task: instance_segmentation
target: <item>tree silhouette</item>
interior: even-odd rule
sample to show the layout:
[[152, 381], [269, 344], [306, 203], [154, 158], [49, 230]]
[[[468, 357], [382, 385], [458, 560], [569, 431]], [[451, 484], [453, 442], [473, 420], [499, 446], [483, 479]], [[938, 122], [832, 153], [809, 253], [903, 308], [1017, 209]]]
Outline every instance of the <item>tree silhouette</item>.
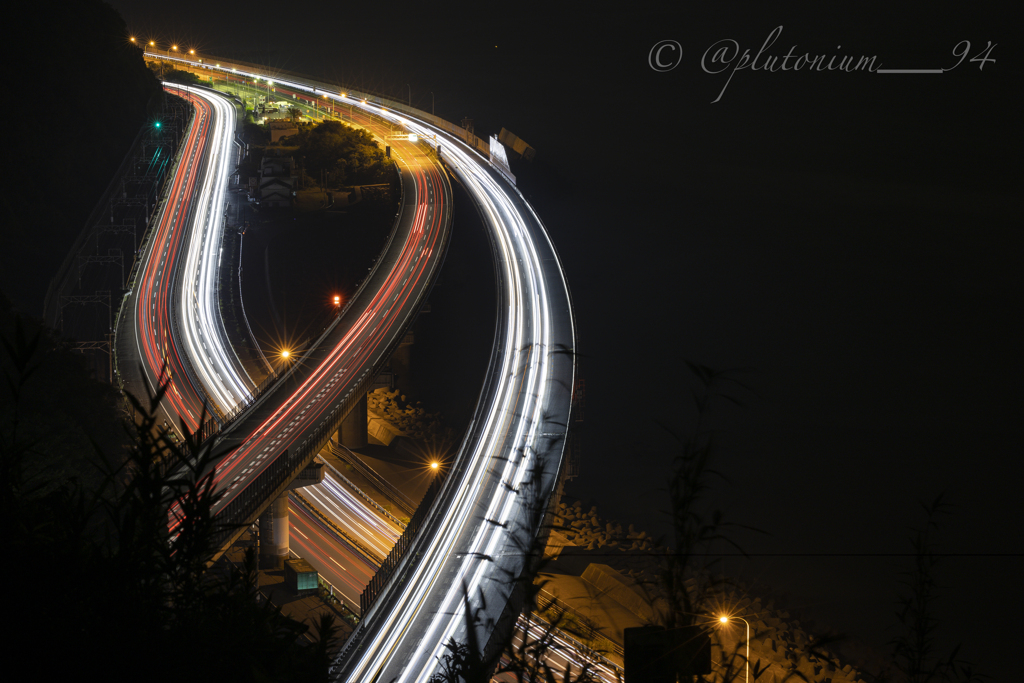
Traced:
[[9, 524], [8, 548], [22, 570], [8, 576], [24, 585], [8, 584], [7, 608], [18, 621], [7, 646], [30, 668], [32, 679], [44, 680], [77, 672], [98, 672], [112, 680], [313, 681], [327, 679], [327, 651], [337, 632], [331, 615], [320, 619], [312, 645], [299, 644], [309, 627], [282, 616], [279, 609], [260, 599], [255, 588], [255, 556], [250, 552], [242, 569], [209, 566], [220, 526], [211, 509], [220, 496], [213, 484], [213, 454], [181, 425], [182, 441], [174, 440], [155, 412], [169, 385], [163, 380], [144, 404], [130, 397], [139, 420], [125, 425], [132, 438], [128, 458], [111, 458], [97, 448], [92, 455], [103, 476], [98, 487], [85, 487], [80, 480], [29, 483], [24, 472], [39, 455], [38, 443], [26, 440], [20, 428], [33, 409], [23, 401], [37, 377], [44, 375], [48, 361], [42, 331], [29, 335], [20, 319], [15, 319], [14, 332], [3, 339], [2, 360], [10, 408], [0, 424], [0, 510]]

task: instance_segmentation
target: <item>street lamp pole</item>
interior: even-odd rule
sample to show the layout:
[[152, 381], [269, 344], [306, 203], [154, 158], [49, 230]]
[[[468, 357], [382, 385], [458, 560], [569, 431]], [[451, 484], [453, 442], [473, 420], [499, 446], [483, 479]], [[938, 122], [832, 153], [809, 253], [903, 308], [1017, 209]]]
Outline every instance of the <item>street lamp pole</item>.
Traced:
[[411, 85], [409, 84], [407, 84], [407, 86], [409, 90], [409, 105], [411, 108]]
[[430, 95], [431, 93], [432, 103], [432, 109], [431, 114], [434, 115], [434, 94], [431, 90]]
[[722, 616], [719, 620], [722, 624], [727, 624], [730, 619], [737, 619], [743, 622], [746, 626], [746, 652], [745, 661], [746, 683], [749, 683], [749, 662], [750, 650], [749, 646], [750, 640], [750, 626], [748, 621], [741, 617]]

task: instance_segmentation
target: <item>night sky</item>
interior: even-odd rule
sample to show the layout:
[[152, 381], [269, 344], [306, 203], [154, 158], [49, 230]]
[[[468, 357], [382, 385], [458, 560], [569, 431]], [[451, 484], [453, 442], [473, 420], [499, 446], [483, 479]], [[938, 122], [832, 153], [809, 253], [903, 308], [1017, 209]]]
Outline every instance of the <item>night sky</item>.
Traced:
[[[724, 404], [714, 417], [723, 442], [716, 466], [731, 481], [715, 484], [711, 501], [735, 521], [769, 532], [735, 536], [754, 559], [726, 558], [726, 571], [771, 586], [796, 611], [877, 647], [896, 635], [893, 608], [899, 574], [912, 559], [883, 555], [909, 552], [908, 529], [922, 520], [919, 503], [945, 490], [955, 507], [941, 528], [941, 549], [952, 554], [939, 568], [943, 643], [965, 640], [965, 655], [996, 680], [1006, 680], [1022, 633], [1020, 474], [1022, 350], [1021, 89], [1018, 25], [989, 2], [895, 10], [856, 3], [785, 8], [716, 3], [714, 9], [631, 2], [598, 12], [595, 4], [564, 10], [542, 5], [303, 3], [121, 2], [113, 2], [137, 36], [323, 77], [405, 98], [410, 85], [414, 103], [450, 120], [473, 117], [480, 136], [508, 128], [537, 149], [537, 164], [514, 168], [560, 251], [574, 296], [587, 397], [584, 471], [569, 492], [597, 505], [603, 516], [666, 534], [664, 485], [673, 444], [660, 423], [685, 431], [693, 418], [688, 360], [722, 370], [744, 368], [743, 409]], [[730, 39], [753, 56], [778, 26], [784, 27], [764, 55], [796, 55], [875, 56], [880, 68], [929, 69], [954, 67], [959, 41], [971, 41], [964, 62], [942, 75], [743, 70], [711, 74], [701, 68], [705, 50]], [[674, 69], [657, 73], [649, 63], [653, 46], [668, 39], [682, 48], [659, 53]], [[971, 62], [992, 41], [991, 62]]]

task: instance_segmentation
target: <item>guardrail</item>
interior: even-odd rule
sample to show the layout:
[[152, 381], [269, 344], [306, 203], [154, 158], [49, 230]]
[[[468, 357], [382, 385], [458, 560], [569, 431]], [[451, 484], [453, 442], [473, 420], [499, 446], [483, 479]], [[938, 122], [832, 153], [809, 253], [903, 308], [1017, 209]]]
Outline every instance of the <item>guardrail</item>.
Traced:
[[[237, 422], [245, 412], [259, 402], [260, 398], [270, 392], [279, 380], [294, 371], [300, 365], [297, 361], [284, 371], [272, 371], [253, 391], [247, 398], [238, 404], [219, 421], [214, 418], [206, 421], [198, 431], [200, 443], [225, 432]], [[396, 162], [394, 167], [399, 176], [400, 197], [399, 206], [392, 229], [380, 253], [375, 259], [372, 269], [359, 285], [356, 292], [346, 303], [340, 312], [319, 332], [309, 336], [297, 347], [305, 351], [303, 359], [320, 346], [320, 342], [331, 332], [363, 291], [367, 283], [375, 273], [383, 256], [387, 252], [391, 245], [404, 209], [404, 187], [401, 181], [401, 171]]]
[[341, 84], [313, 80], [303, 75], [283, 69], [269, 69], [264, 65], [259, 65], [238, 60], [231, 60], [208, 57], [202, 62], [180, 56], [164, 55], [146, 50], [144, 54], [146, 58], [179, 63], [193, 68], [228, 74], [236, 73], [239, 68], [270, 81], [280, 80], [283, 76], [299, 79], [300, 83], [294, 84], [312, 88], [313, 95], [319, 93], [344, 94], [358, 100], [366, 100], [390, 109], [408, 113], [458, 138], [479, 153], [489, 158], [490, 148], [489, 143], [458, 125], [380, 93], [347, 87]]
[[[392, 514], [371, 497], [360, 489], [357, 485], [350, 480], [328, 462], [323, 463], [345, 484], [355, 491], [358, 495], [401, 528], [404, 530], [407, 525]], [[333, 442], [329, 442], [329, 447], [332, 451], [332, 453], [336, 452], [333, 445]]]
[[[595, 650], [593, 646], [586, 644], [569, 634], [553, 625], [545, 618], [534, 612], [531, 616], [532, 620], [540, 623], [536, 624], [542, 627], [554, 628], [560, 636], [570, 642], [578, 653], [585, 653], [588, 657], [601, 660], [604, 665], [611, 669], [624, 675], [624, 671], [623, 667], [608, 659], [599, 651]], [[601, 636], [604, 640], [615, 647], [616, 653], [622, 656], [622, 648]], [[522, 620], [524, 616], [520, 615], [519, 619]]]
[[[395, 502], [408, 512], [410, 516], [416, 511], [416, 504], [396, 487], [382, 477], [374, 470], [361, 461], [351, 450], [342, 445], [338, 446], [332, 442], [329, 447], [332, 453], [340, 459], [344, 461], [382, 491], [395, 496]], [[333, 471], [337, 472], [336, 468], [330, 467]], [[389, 517], [395, 518], [389, 512]]]
[[360, 613], [365, 615], [388, 582], [411, 544], [413, 539], [421, 526], [433, 502], [440, 490], [445, 477], [439, 473], [431, 483], [424, 495], [416, 512], [411, 519], [405, 530], [360, 596]]
[[[146, 220], [146, 226], [135, 255], [134, 261], [127, 280], [124, 284], [126, 290], [123, 296], [115, 318], [113, 330], [115, 337], [120, 326], [125, 307], [134, 289], [142, 261], [138, 254], [144, 254], [149, 245], [155, 231], [157, 221], [153, 220], [162, 210], [165, 204], [169, 188], [164, 181], [157, 191], [152, 210]], [[116, 342], [110, 346], [113, 360], [113, 375], [115, 383], [119, 390], [124, 391], [123, 383], [121, 379], [118, 356], [116, 352]], [[172, 160], [168, 167], [172, 167], [180, 161], [180, 140], [175, 140], [172, 144]], [[131, 413], [132, 409], [129, 401], [125, 398], [125, 409], [127, 413]], [[139, 135], [146, 130], [144, 126]]]
[[[350, 407], [373, 382], [374, 374], [367, 372], [348, 397], [340, 402], [323, 422], [294, 450], [286, 449], [215, 515], [222, 529], [213, 538], [213, 546], [222, 548], [239, 530], [253, 523], [258, 515], [310, 462], [339, 428]], [[384, 351], [386, 353], [401, 340], [397, 339]]]

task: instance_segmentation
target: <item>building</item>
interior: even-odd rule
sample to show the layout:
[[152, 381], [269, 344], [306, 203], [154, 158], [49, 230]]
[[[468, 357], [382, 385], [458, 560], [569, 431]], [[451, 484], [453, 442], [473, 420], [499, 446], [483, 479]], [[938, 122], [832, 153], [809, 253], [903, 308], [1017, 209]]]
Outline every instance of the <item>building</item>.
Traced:
[[297, 176], [293, 174], [294, 160], [290, 157], [265, 157], [262, 161], [260, 170], [259, 191], [260, 204], [265, 207], [290, 207], [297, 183]]

